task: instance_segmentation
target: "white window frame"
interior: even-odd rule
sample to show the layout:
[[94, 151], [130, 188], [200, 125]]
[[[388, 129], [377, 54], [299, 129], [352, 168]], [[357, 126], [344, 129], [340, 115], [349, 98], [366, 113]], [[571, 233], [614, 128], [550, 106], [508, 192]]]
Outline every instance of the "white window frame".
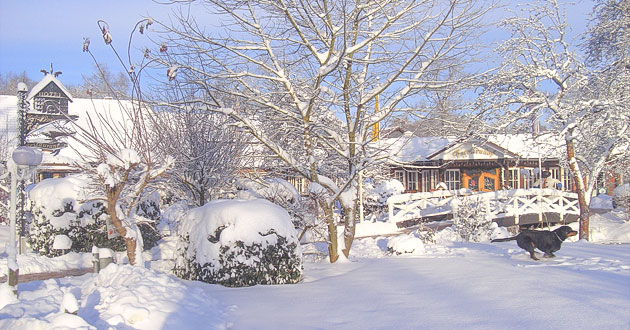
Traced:
[[445, 172], [445, 182], [448, 188], [448, 189], [452, 191], [461, 189], [461, 173], [459, 169], [447, 169]]
[[395, 170], [394, 173], [394, 178], [399, 181], [400, 181], [404, 188], [405, 186], [406, 188], [406, 178], [405, 171], [403, 170]]
[[573, 185], [573, 180], [570, 169], [566, 168], [562, 167], [564, 168], [561, 168], [561, 173], [562, 179], [560, 180], [562, 183], [562, 190], [567, 191], [572, 191]]
[[407, 171], [406, 174], [406, 184], [405, 186], [407, 191], [418, 191], [418, 171]]
[[[514, 168], [508, 168], [508, 184], [511, 188], [512, 189], [518, 189], [521, 187], [520, 180], [520, 168], [512, 167]], [[515, 177], [514, 173], [515, 174], [517, 175]]]
[[429, 192], [435, 189], [438, 183], [438, 181], [439, 171], [435, 169], [431, 169], [429, 170], [422, 170], [422, 192]]

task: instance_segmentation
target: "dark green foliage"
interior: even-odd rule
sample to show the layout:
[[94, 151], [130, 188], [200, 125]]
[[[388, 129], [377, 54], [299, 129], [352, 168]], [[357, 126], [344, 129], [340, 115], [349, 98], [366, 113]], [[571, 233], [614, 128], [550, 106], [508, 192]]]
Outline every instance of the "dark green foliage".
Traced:
[[90, 252], [93, 246], [111, 249], [115, 251], [125, 251], [126, 247], [122, 238], [118, 237], [112, 239], [108, 239], [107, 234], [106, 222], [109, 218], [106, 212], [106, 209], [102, 202], [89, 202], [82, 206], [76, 221], [71, 224], [71, 232], [69, 236], [73, 242], [73, 251], [78, 252]]
[[[272, 230], [263, 236], [274, 235], [277, 243], [264, 246], [258, 243], [247, 245], [242, 241], [237, 241], [230, 245], [223, 245], [219, 247], [219, 259], [212, 262], [201, 265], [196, 261], [196, 254], [189, 259], [186, 252], [189, 247], [189, 236], [181, 238], [178, 254], [183, 262], [178, 262], [173, 270], [175, 275], [185, 279], [202, 281], [207, 283], [224, 285], [230, 287], [239, 287], [263, 284], [278, 284], [297, 283], [301, 278], [302, 262], [300, 256], [296, 253], [297, 243], [288, 243], [286, 238], [278, 235]], [[209, 243], [219, 243], [220, 233], [224, 227], [220, 227], [214, 237], [207, 238]]]
[[[32, 212], [31, 222], [28, 229], [28, 242], [30, 247], [35, 251], [42, 255], [49, 257], [54, 257], [62, 255], [63, 251], [52, 249], [55, 236], [58, 235], [68, 235], [69, 237], [70, 228], [55, 228], [46, 217], [41, 209], [35, 208]], [[57, 217], [61, 216], [69, 212], [74, 213], [73, 203], [67, 201], [64, 205], [62, 210], [56, 210], [51, 213]]]
[[144, 250], [148, 250], [157, 245], [157, 243], [162, 237], [157, 230], [157, 226], [161, 218], [161, 214], [157, 200], [147, 200], [139, 204], [136, 214], [146, 218], [150, 221], [137, 223], [142, 235], [144, 244], [143, 245]]
[[[60, 216], [68, 212], [77, 214], [75, 219], [70, 222], [70, 227], [63, 229], [57, 229], [52, 226], [49, 219], [44, 216], [42, 211], [38, 209], [33, 210], [33, 218], [36, 220], [31, 223], [29, 230], [29, 244], [33, 250], [45, 256], [52, 257], [61, 255], [62, 251], [52, 250], [54, 237], [59, 234], [66, 234], [73, 242], [70, 251], [77, 252], [90, 252], [93, 246], [104, 248], [109, 248], [115, 251], [125, 251], [126, 247], [122, 238], [118, 237], [108, 240], [106, 222], [109, 218], [103, 203], [99, 201], [94, 201], [83, 204], [76, 213], [72, 202], [64, 204], [64, 210], [55, 210], [51, 213], [55, 216]], [[139, 215], [147, 218], [147, 222], [137, 223], [142, 234], [144, 243], [143, 248], [147, 250], [155, 246], [161, 237], [155, 227], [160, 218], [159, 206], [153, 201], [143, 202], [138, 210]]]

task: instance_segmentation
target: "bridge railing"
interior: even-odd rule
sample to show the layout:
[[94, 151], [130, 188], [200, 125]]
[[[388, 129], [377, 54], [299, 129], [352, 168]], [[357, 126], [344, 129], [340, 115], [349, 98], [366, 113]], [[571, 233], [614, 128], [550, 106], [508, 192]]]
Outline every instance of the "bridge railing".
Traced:
[[506, 217], [513, 217], [517, 225], [520, 216], [528, 214], [538, 214], [542, 223], [543, 213], [556, 212], [562, 220], [568, 214], [579, 215], [579, 208], [577, 198], [577, 194], [553, 189], [523, 189], [503, 190], [492, 192], [473, 193], [469, 190], [463, 189], [455, 192], [447, 191], [440, 191], [424, 193], [415, 193], [395, 195], [390, 197], [387, 201], [389, 214], [389, 222], [395, 223], [407, 220], [423, 218], [453, 213], [453, 208], [463, 204], [471, 205], [465, 202], [480, 203], [489, 218], [494, 219]]

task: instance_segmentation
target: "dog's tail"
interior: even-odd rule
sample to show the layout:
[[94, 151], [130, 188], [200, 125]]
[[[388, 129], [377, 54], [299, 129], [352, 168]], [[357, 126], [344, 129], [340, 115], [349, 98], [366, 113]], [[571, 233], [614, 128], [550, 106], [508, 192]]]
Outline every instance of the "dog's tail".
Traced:
[[491, 243], [498, 242], [503, 242], [508, 241], [515, 240], [518, 238], [515, 236], [513, 237], [505, 238], [495, 239], [491, 240]]

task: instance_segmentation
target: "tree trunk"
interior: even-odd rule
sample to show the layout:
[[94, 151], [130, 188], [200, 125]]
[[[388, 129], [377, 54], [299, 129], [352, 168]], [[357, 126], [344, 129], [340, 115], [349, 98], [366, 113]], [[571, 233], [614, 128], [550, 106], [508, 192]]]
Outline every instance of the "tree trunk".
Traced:
[[354, 208], [345, 208], [345, 217], [344, 222], [345, 226], [344, 233], [344, 247], [342, 251], [346, 258], [349, 257], [350, 252], [354, 239], [356, 231], [356, 213], [358, 200], [354, 202]]
[[[573, 138], [570, 137], [565, 139], [567, 148], [567, 157], [569, 161], [569, 165], [573, 175], [573, 180], [577, 188], [578, 200], [578, 205], [580, 209], [579, 228], [579, 239], [589, 240], [589, 205], [586, 201], [586, 185], [583, 179], [575, 156], [575, 152]], [[572, 136], [572, 131], [568, 133]]]
[[338, 252], [338, 247], [337, 230], [336, 225], [334, 221], [333, 211], [332, 207], [324, 201], [323, 202], [319, 202], [322, 208], [327, 221], [328, 233], [329, 239], [328, 244], [329, 260], [331, 264], [337, 261], [339, 257]]
[[116, 203], [118, 194], [114, 191], [107, 191], [107, 205], [106, 210], [114, 227], [116, 231], [125, 242], [126, 250], [130, 265], [135, 265], [136, 255], [135, 256], [136, 248], [136, 239], [126, 237], [127, 232], [117, 214], [116, 209]]
[[580, 209], [579, 228], [579, 239], [589, 240], [589, 222], [590, 218], [589, 213], [590, 209], [588, 204], [586, 203], [585, 194], [582, 190], [578, 190], [578, 204]]
[[128, 258], [131, 265], [135, 265], [136, 263], [136, 250], [137, 240], [133, 238], [124, 238], [125, 246], [126, 244], [127, 254]]

